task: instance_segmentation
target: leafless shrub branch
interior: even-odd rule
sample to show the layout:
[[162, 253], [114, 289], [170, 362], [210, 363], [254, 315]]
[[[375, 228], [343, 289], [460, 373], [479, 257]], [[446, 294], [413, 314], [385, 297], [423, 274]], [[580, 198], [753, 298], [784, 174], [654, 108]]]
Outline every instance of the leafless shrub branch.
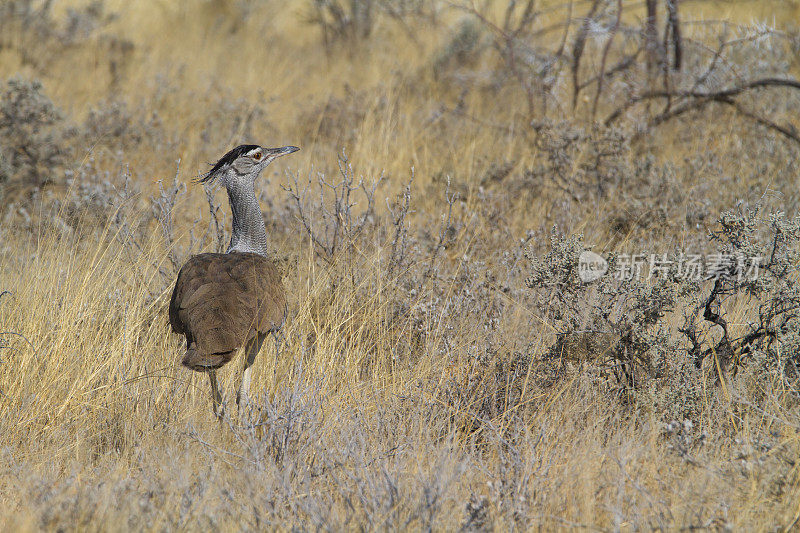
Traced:
[[[158, 180], [159, 188], [159, 196], [155, 196], [151, 197], [153, 216], [159, 223], [164, 237], [168, 257], [174, 273], [178, 272], [182, 264], [182, 257], [180, 257], [176, 248], [175, 233], [173, 223], [173, 212], [178, 200], [186, 194], [186, 185], [178, 180], [178, 176], [180, 168], [180, 160], [177, 161], [175, 173], [171, 184], [165, 188], [162, 180]], [[164, 276], [171, 274], [162, 270]]]
[[[310, 174], [305, 185], [301, 186], [296, 174], [288, 174], [288, 186], [282, 186], [295, 206], [297, 217], [306, 233], [313, 243], [318, 256], [330, 263], [342, 246], [352, 247], [369, 223], [374, 222], [374, 200], [375, 192], [383, 179], [383, 174], [369, 185], [361, 176], [356, 181], [351, 164], [344, 151], [338, 157], [339, 180], [334, 182], [321, 173], [317, 174], [315, 184]], [[363, 204], [359, 212], [354, 209], [358, 204], [355, 192], [361, 192]], [[316, 201], [311, 198], [318, 194]]]

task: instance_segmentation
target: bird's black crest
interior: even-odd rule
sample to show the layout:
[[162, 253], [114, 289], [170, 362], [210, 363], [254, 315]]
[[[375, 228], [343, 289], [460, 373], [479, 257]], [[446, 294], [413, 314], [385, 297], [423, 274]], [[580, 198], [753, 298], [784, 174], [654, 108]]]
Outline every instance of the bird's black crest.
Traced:
[[227, 153], [221, 158], [217, 162], [209, 172], [200, 176], [199, 182], [205, 182], [212, 178], [216, 173], [220, 169], [224, 166], [230, 164], [242, 155], [260, 147], [257, 145], [246, 144], [238, 146]]

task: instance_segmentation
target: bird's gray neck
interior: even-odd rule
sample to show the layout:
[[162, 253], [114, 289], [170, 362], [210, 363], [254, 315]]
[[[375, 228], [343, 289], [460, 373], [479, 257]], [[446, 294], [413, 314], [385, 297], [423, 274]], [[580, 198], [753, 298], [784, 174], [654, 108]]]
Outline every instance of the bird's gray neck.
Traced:
[[259, 254], [263, 256], [267, 256], [267, 239], [265, 225], [260, 207], [255, 194], [253, 182], [229, 181], [227, 187], [233, 222], [233, 228], [231, 240], [227, 252], [249, 252]]

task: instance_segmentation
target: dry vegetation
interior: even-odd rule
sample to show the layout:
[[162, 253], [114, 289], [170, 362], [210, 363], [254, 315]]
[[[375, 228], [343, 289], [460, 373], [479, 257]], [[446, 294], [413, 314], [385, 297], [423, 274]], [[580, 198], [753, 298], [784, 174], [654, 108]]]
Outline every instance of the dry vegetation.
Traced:
[[[0, 530], [252, 529], [662, 529], [792, 530], [800, 524], [800, 218], [800, 89], [800, 12], [796, 1], [539, 1], [301, 0], [80, 3], [4, 0], [0, 13]], [[291, 310], [278, 356], [268, 343], [254, 366], [252, 411], [215, 421], [205, 378], [180, 367], [181, 339], [169, 331], [165, 309], [177, 269], [190, 253], [225, 248], [229, 217], [223, 194], [190, 182], [208, 163], [241, 142], [302, 146], [301, 152], [272, 164], [258, 185], [274, 256], [284, 271]], [[586, 247], [618, 264], [629, 254], [723, 253], [764, 259], [758, 280], [740, 279], [729, 264], [713, 279], [688, 280], [672, 266], [653, 279], [580, 281], [575, 267]], [[223, 372], [227, 402], [232, 402], [236, 363]]]

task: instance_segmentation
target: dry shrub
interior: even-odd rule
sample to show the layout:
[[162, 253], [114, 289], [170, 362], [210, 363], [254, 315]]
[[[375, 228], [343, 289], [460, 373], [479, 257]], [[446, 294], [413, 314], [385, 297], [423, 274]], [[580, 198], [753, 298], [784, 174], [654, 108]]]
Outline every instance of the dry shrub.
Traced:
[[0, 182], [10, 181], [23, 191], [56, 181], [55, 173], [62, 169], [70, 154], [69, 147], [65, 145], [66, 133], [61, 112], [50, 99], [42, 93], [42, 84], [38, 81], [27, 81], [20, 78], [12, 78], [7, 81], [0, 97], [0, 154], [5, 170], [0, 177]]

